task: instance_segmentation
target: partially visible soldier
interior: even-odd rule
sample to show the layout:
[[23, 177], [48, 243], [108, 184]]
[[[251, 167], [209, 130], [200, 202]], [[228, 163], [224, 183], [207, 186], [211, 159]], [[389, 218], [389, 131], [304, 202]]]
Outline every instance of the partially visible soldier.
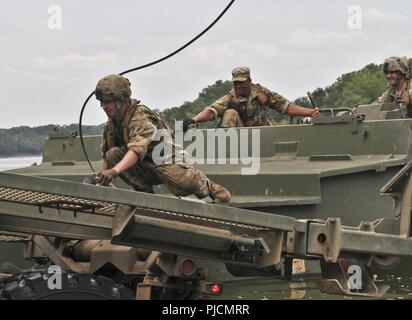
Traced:
[[[230, 202], [231, 195], [228, 190], [210, 180], [200, 171], [182, 162], [175, 163], [175, 146], [174, 141], [167, 142], [164, 138], [161, 143], [169, 143], [171, 155], [164, 155], [165, 160], [168, 156], [172, 161], [160, 164], [155, 163], [153, 152], [160, 141], [154, 141], [157, 131], [164, 130], [173, 138], [173, 134], [167, 124], [154, 112], [136, 100], [131, 98], [131, 90], [129, 80], [119, 75], [111, 75], [99, 80], [95, 92], [96, 97], [100, 102], [109, 119], [104, 129], [102, 147], [102, 156], [101, 171], [96, 175], [101, 185], [108, 186], [118, 175], [128, 184], [132, 186], [136, 191], [154, 193], [153, 185], [165, 184], [171, 192], [177, 196], [186, 196], [195, 194], [200, 200], [209, 196], [222, 202]], [[165, 153], [168, 148], [163, 148]]]
[[402, 115], [404, 117], [412, 118], [412, 91], [411, 78], [408, 61], [407, 57], [392, 57], [385, 60], [384, 65], [384, 73], [389, 84], [391, 88], [380, 96], [377, 102], [382, 103], [395, 103], [399, 105], [401, 109]]
[[192, 119], [184, 119], [183, 129], [186, 131], [190, 125], [210, 121], [220, 116], [221, 120], [219, 126], [223, 128], [236, 127], [245, 127], [270, 126], [267, 113], [269, 108], [291, 116], [315, 117], [319, 116], [319, 109], [311, 109], [300, 107], [292, 103], [277, 93], [269, 90], [258, 84], [252, 83], [250, 69], [246, 67], [238, 67], [232, 71], [233, 89], [225, 96], [221, 98], [206, 108]]

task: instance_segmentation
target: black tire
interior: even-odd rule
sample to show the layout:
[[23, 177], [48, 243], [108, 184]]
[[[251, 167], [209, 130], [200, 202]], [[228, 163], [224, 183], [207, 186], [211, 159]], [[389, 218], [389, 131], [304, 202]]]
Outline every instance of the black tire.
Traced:
[[48, 285], [48, 280], [51, 275], [47, 270], [37, 270], [15, 275], [9, 278], [3, 279], [0, 283], [0, 300], [135, 300], [135, 296], [131, 290], [122, 285], [115, 285], [112, 280], [101, 276], [96, 276], [92, 274], [81, 274], [68, 271], [62, 271], [61, 289], [50, 289]]

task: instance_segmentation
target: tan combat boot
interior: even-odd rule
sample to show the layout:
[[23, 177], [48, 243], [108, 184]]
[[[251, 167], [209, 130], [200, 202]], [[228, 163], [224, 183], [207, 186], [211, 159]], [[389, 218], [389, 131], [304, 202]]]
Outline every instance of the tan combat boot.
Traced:
[[225, 203], [229, 203], [231, 200], [231, 194], [227, 189], [220, 185], [210, 180], [208, 181], [209, 191], [209, 196], [214, 200], [218, 199], [220, 202]]

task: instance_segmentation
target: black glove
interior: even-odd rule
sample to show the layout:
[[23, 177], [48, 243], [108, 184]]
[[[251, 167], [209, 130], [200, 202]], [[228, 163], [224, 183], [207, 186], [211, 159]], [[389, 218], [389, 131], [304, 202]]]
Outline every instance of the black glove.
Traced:
[[183, 122], [183, 130], [184, 132], [188, 131], [190, 125], [196, 124], [196, 121], [194, 119], [190, 118], [186, 118]]
[[109, 185], [115, 178], [119, 176], [119, 173], [114, 169], [109, 169], [98, 173], [98, 178], [101, 186], [109, 186]]

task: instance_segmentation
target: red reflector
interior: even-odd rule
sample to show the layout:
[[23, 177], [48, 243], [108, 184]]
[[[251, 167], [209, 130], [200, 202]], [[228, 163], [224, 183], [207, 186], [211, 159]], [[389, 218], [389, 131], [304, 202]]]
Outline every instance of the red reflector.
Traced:
[[210, 290], [213, 294], [217, 294], [221, 292], [222, 290], [222, 286], [219, 284], [213, 284], [212, 286], [211, 284]]
[[195, 272], [195, 265], [193, 261], [189, 259], [186, 259], [182, 262], [181, 267], [181, 271], [184, 275], [189, 276], [193, 275]]

